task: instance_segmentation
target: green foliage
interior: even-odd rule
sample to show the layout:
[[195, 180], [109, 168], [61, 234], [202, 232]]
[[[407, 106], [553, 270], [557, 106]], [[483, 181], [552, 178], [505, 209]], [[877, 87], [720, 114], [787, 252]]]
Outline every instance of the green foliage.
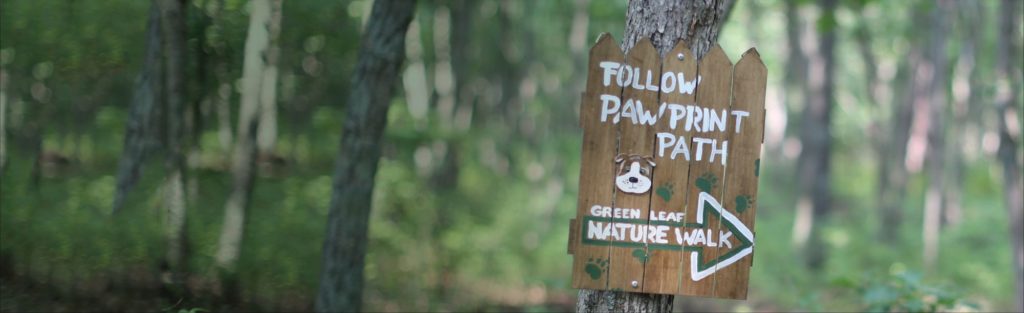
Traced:
[[965, 300], [963, 296], [947, 289], [924, 284], [920, 275], [912, 272], [905, 271], [892, 274], [878, 279], [874, 279], [862, 286], [856, 287], [867, 312], [932, 312], [947, 311], [964, 307], [974, 309], [978, 309], [977, 305]]
[[[574, 1], [466, 1], [470, 25], [460, 48], [452, 34], [456, 9], [441, 1], [423, 1], [408, 39], [410, 56], [390, 111], [374, 192], [366, 269], [366, 311], [556, 311], [571, 301], [571, 257], [565, 254], [566, 222], [575, 215], [581, 138], [576, 119], [588, 47], [601, 31], [621, 40], [627, 1], [590, 1], [582, 49], [572, 49]], [[841, 0], [835, 14], [806, 17], [809, 29], [837, 31], [837, 104], [833, 124], [832, 216], [817, 222], [828, 259], [819, 272], [808, 270], [792, 246], [797, 161], [791, 151], [799, 130], [801, 103], [784, 98], [786, 67], [785, 24], [782, 1], [739, 1], [719, 40], [733, 60], [750, 46], [757, 47], [769, 71], [768, 126], [762, 161], [755, 166], [761, 184], [758, 194], [726, 201], [739, 207], [757, 208], [757, 240], [749, 301], [735, 310], [802, 310], [935, 311], [973, 308], [1000, 310], [1013, 299], [1006, 221], [1000, 196], [1001, 174], [981, 146], [992, 131], [985, 109], [997, 88], [982, 84], [979, 103], [968, 104], [973, 141], [951, 150], [964, 155], [960, 222], [943, 226], [937, 264], [925, 270], [919, 251], [924, 190], [929, 178], [919, 172], [910, 174], [901, 233], [892, 239], [877, 237], [878, 148], [869, 135], [892, 118], [888, 104], [871, 102], [863, 77], [872, 70], [887, 74], [891, 96], [900, 98], [912, 74], [903, 68], [911, 44], [928, 33], [907, 18], [915, 9], [935, 7], [926, 1]], [[0, 255], [12, 256], [14, 272], [55, 286], [75, 286], [117, 275], [149, 278], [163, 258], [161, 191], [163, 168], [158, 154], [145, 166], [142, 178], [119, 215], [108, 215], [131, 89], [142, 58], [147, 1], [4, 0], [0, 12], [0, 60], [9, 78], [7, 124], [9, 161], [0, 186]], [[278, 153], [288, 160], [283, 167], [260, 171], [253, 192], [238, 271], [242, 294], [274, 311], [279, 303], [310, 303], [319, 282], [323, 236], [333, 181], [331, 176], [362, 24], [371, 0], [329, 1], [285, 1], [281, 39]], [[189, 173], [189, 271], [201, 279], [210, 277], [231, 176], [227, 170], [230, 149], [219, 142], [214, 106], [207, 106], [198, 142], [198, 154]], [[227, 0], [215, 11], [216, 0], [195, 0], [189, 14], [218, 12], [216, 22], [201, 27], [195, 14], [190, 22], [189, 103], [206, 103], [222, 82], [231, 85], [240, 75], [248, 18], [245, 0]], [[951, 52], [973, 35], [980, 39], [977, 77], [991, 76], [996, 35], [989, 20], [975, 33], [958, 29], [951, 39]], [[72, 157], [72, 163], [45, 170], [38, 183], [33, 182], [36, 135], [45, 151]], [[877, 55], [879, 69], [864, 69], [855, 40], [857, 30], [872, 36], [867, 48]], [[655, 202], [687, 196], [679, 184], [657, 187]], [[607, 259], [594, 259], [583, 269], [594, 279], [608, 273]], [[204, 313], [210, 305], [187, 303], [166, 310]], [[700, 177], [702, 189], [721, 188], [719, 177]], [[995, 17], [996, 3], [980, 2], [980, 11]], [[231, 114], [237, 114], [238, 91], [230, 90]], [[416, 108], [410, 99], [425, 97], [426, 108]], [[426, 88], [428, 93], [417, 96], [409, 86]], [[798, 0], [802, 9], [817, 5], [814, 1]], [[205, 73], [197, 65], [201, 50], [205, 59]], [[639, 249], [632, 255], [641, 260], [649, 257]], [[729, 301], [714, 309], [729, 310]]]

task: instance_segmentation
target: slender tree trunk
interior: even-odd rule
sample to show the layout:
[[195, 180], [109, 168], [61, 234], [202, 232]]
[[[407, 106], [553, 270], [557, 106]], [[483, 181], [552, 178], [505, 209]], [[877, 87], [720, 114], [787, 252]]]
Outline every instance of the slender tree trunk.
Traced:
[[892, 114], [888, 127], [890, 135], [886, 143], [885, 148], [880, 154], [878, 201], [880, 225], [878, 236], [881, 241], [890, 244], [898, 243], [901, 234], [900, 227], [903, 221], [904, 200], [909, 174], [906, 164], [906, 159], [910, 134], [914, 113], [913, 100], [916, 94], [913, 90], [922, 78], [914, 72], [921, 60], [921, 49], [913, 44], [906, 61], [901, 65], [895, 81], [901, 82], [895, 89], [897, 94], [893, 99], [891, 107]]
[[[1021, 92], [1019, 87], [1024, 81], [1021, 70], [1022, 66], [1020, 58], [1022, 51], [1021, 33], [1017, 32], [1021, 29], [1021, 2], [1014, 0], [1004, 0], [1000, 10], [999, 35], [996, 65], [999, 83], [997, 89], [996, 104], [1000, 138], [998, 156], [1003, 166], [1004, 193], [1007, 209], [1012, 249], [1012, 264], [1015, 275], [1017, 296], [1024, 292], [1024, 184], [1022, 180], [1020, 159], [1021, 129], [1020, 110], [1022, 106]], [[1015, 310], [1024, 312], [1024, 298], [1016, 296]]]
[[[797, 133], [796, 137], [803, 143], [804, 135], [802, 128], [807, 127], [806, 123], [800, 124], [795, 121], [805, 121], [811, 96], [811, 89], [809, 80], [811, 60], [821, 61], [812, 57], [817, 55], [818, 44], [816, 37], [812, 36], [814, 28], [809, 27], [805, 12], [801, 10], [800, 5], [796, 0], [787, 0], [786, 5], [788, 46], [790, 50], [788, 58], [788, 64], [789, 70], [786, 74], [786, 79], [791, 82], [793, 86], [787, 96], [787, 100], [791, 103], [802, 103], [803, 111], [792, 110], [788, 112], [793, 123], [786, 123], [790, 128], [790, 133]], [[797, 201], [792, 237], [792, 244], [798, 250], [803, 250], [810, 235], [814, 220], [813, 209], [809, 199], [801, 194]], [[796, 183], [801, 184], [798, 191], [803, 192], [804, 178], [811, 167], [803, 159], [807, 155], [802, 153], [798, 157], [796, 169]], [[802, 145], [801, 153], [808, 148]], [[821, 63], [815, 63], [819, 68]]]
[[398, 0], [376, 0], [374, 4], [362, 38], [358, 62], [353, 76], [346, 117], [333, 180], [333, 189], [323, 250], [323, 262], [321, 280], [315, 306], [316, 311], [361, 311], [364, 268], [372, 194], [381, 150], [381, 138], [386, 125], [389, 104], [405, 52], [405, 35], [416, 8], [416, 1]]
[[[450, 72], [445, 74], [452, 76], [450, 88], [435, 88], [438, 103], [451, 103], [451, 112], [438, 112], [449, 114], [440, 119], [445, 127], [454, 127], [454, 132], [464, 132], [468, 130], [472, 121], [473, 107], [471, 91], [467, 86], [469, 80], [469, 70], [473, 65], [470, 55], [471, 50], [468, 46], [472, 28], [473, 10], [477, 7], [475, 2], [458, 0], [448, 4], [445, 8], [438, 7], [434, 10], [448, 10], [449, 14], [435, 14], [435, 25], [447, 24], [449, 29], [443, 30], [434, 26], [435, 70]], [[458, 263], [456, 256], [444, 250], [442, 237], [450, 230], [452, 222], [451, 212], [439, 210], [435, 212], [431, 236], [437, 258], [436, 263], [438, 283], [435, 287], [434, 298], [443, 303], [451, 297], [450, 291], [454, 282], [454, 272]], [[435, 168], [430, 178], [431, 184], [441, 197], [449, 199], [455, 195], [458, 184], [461, 143], [462, 139], [456, 136], [444, 141], [440, 165]], [[439, 64], [450, 64], [450, 68], [444, 68]]]
[[268, 44], [264, 54], [265, 62], [259, 100], [260, 113], [257, 140], [258, 149], [261, 154], [268, 154], [273, 153], [277, 137], [277, 88], [278, 72], [277, 63], [280, 53], [278, 46], [278, 39], [280, 31], [282, 15], [281, 10], [282, 0], [275, 0], [271, 2], [271, 9], [266, 26], [269, 38]]
[[[215, 112], [217, 123], [217, 138], [224, 155], [229, 155], [233, 145], [233, 138], [231, 122], [231, 98], [233, 91], [227, 61], [223, 49], [225, 44], [223, 40], [210, 43], [210, 50], [216, 51], [217, 61], [213, 67], [213, 71], [215, 79], [215, 88], [211, 95], [213, 108]], [[223, 38], [223, 15], [225, 5], [224, 0], [215, 0], [212, 3], [212, 8], [204, 8], [208, 10], [211, 27], [219, 32], [217, 38]]]
[[942, 219], [943, 225], [958, 225], [962, 219], [962, 199], [965, 176], [964, 146], [966, 137], [971, 136], [970, 128], [966, 126], [972, 122], [971, 116], [978, 115], [974, 112], [983, 110], [970, 110], [971, 106], [983, 103], [980, 97], [980, 73], [978, 63], [978, 53], [980, 40], [977, 35], [983, 27], [978, 21], [983, 21], [982, 10], [982, 3], [974, 2], [956, 1], [954, 3], [957, 13], [956, 18], [959, 32], [956, 36], [963, 41], [963, 47], [955, 69], [956, 75], [953, 81], [953, 121], [950, 125], [950, 134], [948, 155], [951, 157], [950, 172], [945, 195], [946, 209], [943, 213]]
[[[671, 1], [649, 0], [629, 0], [624, 38], [622, 44], [623, 51], [628, 52], [642, 37], [649, 37], [657, 50], [662, 56], [673, 48], [678, 41], [686, 41], [698, 59], [703, 57], [717, 42], [720, 29], [724, 25], [729, 1]], [[576, 306], [576, 312], [671, 312], [675, 296], [669, 295], [643, 294], [618, 291], [580, 289]]]
[[172, 284], [177, 285], [182, 284], [181, 275], [185, 270], [187, 256], [186, 219], [186, 205], [184, 195], [184, 186], [185, 166], [183, 148], [184, 81], [185, 29], [183, 17], [184, 1], [178, 0], [160, 0], [162, 29], [164, 40], [166, 104], [166, 143], [167, 153], [165, 164], [167, 175], [163, 189], [164, 197], [166, 250], [166, 263], [172, 275]]
[[943, 195], [946, 188], [946, 148], [945, 143], [947, 126], [945, 122], [948, 98], [947, 94], [948, 86], [948, 63], [946, 51], [948, 32], [948, 25], [952, 19], [948, 12], [952, 3], [945, 1], [940, 1], [930, 14], [931, 34], [929, 41], [928, 60], [934, 74], [929, 88], [928, 121], [926, 159], [927, 159], [928, 185], [926, 189], [923, 219], [922, 239], [924, 244], [922, 252], [925, 268], [929, 270], [934, 264], [939, 254], [939, 233], [941, 225], [941, 214], [945, 209], [945, 200]]
[[7, 105], [6, 88], [8, 79], [8, 75], [4, 67], [6, 61], [2, 51], [0, 51], [0, 177], [3, 177], [6, 167], [7, 154], [6, 153], [6, 113]]
[[148, 151], [155, 145], [151, 143], [157, 139], [156, 130], [159, 126], [158, 119], [159, 108], [161, 102], [158, 96], [161, 92], [162, 87], [161, 56], [161, 29], [160, 8], [157, 2], [153, 1], [149, 14], [147, 25], [145, 49], [143, 62], [141, 71], [135, 83], [129, 115], [126, 127], [121, 156], [118, 167], [116, 187], [112, 208], [112, 213], [117, 213], [122, 206], [127, 193], [131, 190], [141, 174], [143, 162]]
[[[801, 130], [801, 154], [799, 158], [801, 194], [798, 201], [794, 237], [797, 251], [802, 252], [809, 267], [819, 269], [823, 265], [826, 255], [824, 246], [820, 238], [820, 227], [815, 227], [815, 223], [823, 222], [831, 210], [831, 173], [830, 168], [832, 144], [831, 131], [831, 115], [834, 99], [834, 81], [835, 65], [834, 48], [836, 40], [835, 24], [822, 31], [818, 53], [811, 58], [810, 63], [808, 95]], [[834, 20], [833, 16], [838, 0], [826, 0], [822, 5], [822, 16], [828, 20]], [[803, 235], [798, 237], [800, 229], [804, 229]]]
[[[194, 87], [196, 96], [186, 108], [185, 119], [185, 137], [187, 141], [187, 150], [186, 163], [189, 169], [198, 167], [201, 161], [202, 153], [201, 138], [205, 128], [204, 120], [208, 114], [209, 96], [209, 79], [211, 55], [207, 48], [208, 37], [207, 30], [212, 25], [212, 18], [207, 12], [207, 7], [211, 0], [197, 0], [196, 3], [198, 7], [190, 21], [186, 18], [186, 23], [191, 22], [195, 25], [187, 36], [195, 37], [195, 59], [196, 69]], [[199, 190], [201, 189], [198, 175], [193, 175], [188, 177], [186, 185], [186, 201], [192, 203], [197, 201]]]
[[[800, 13], [798, 0], [784, 0], [785, 12], [786, 38], [785, 46], [787, 50], [786, 70], [783, 74], [785, 85], [783, 89], [785, 102], [791, 104], [804, 103], [802, 97], [806, 96], [807, 57], [801, 46], [802, 35], [805, 31], [804, 21]], [[793, 140], [799, 130], [798, 125], [795, 121], [799, 121], [799, 113], [794, 105], [785, 105], [786, 120], [784, 133], [787, 141]], [[778, 145], [775, 153], [785, 153], [785, 145]], [[765, 145], [764, 149], [773, 149], [771, 145]], [[786, 155], [786, 159], [794, 157], [791, 155]]]
[[230, 301], [237, 300], [237, 282], [235, 272], [244, 234], [246, 212], [251, 195], [254, 179], [254, 162], [257, 150], [257, 133], [261, 109], [269, 103], [272, 107], [277, 74], [273, 64], [276, 60], [276, 51], [272, 51], [271, 42], [276, 34], [280, 19], [281, 0], [255, 0], [250, 2], [252, 6], [249, 28], [246, 42], [243, 68], [241, 104], [237, 132], [237, 140], [232, 152], [232, 168], [233, 186], [225, 206], [224, 223], [221, 230], [216, 259], [223, 295]]
[[[905, 129], [910, 122], [903, 122], [898, 118], [901, 106], [895, 97], [890, 96], [883, 100], [882, 92], [892, 80], [886, 81], [881, 81], [878, 72], [878, 63], [875, 53], [871, 50], [872, 35], [870, 22], [860, 22], [854, 34], [860, 56], [864, 63], [866, 93], [871, 104], [876, 107], [879, 114], [886, 110], [890, 110], [893, 115], [889, 124], [879, 121], [872, 122], [867, 129], [868, 135], [871, 139], [871, 145], [879, 163], [877, 180], [879, 200], [877, 204], [882, 209], [878, 212], [880, 221], [891, 219], [890, 208], [896, 206], [891, 199], [899, 198], [898, 202], [902, 201], [902, 191], [896, 192], [890, 190], [890, 186], [901, 186], [905, 181], [905, 174], [899, 175], [893, 173], [906, 172], [902, 165], [903, 152], [893, 153], [892, 150], [901, 151], [906, 147], [905, 140], [896, 140], [900, 137], [901, 129]], [[893, 160], [892, 154], [898, 154], [899, 163]], [[903, 65], [900, 72], [906, 72]], [[883, 221], [880, 225], [887, 225]]]

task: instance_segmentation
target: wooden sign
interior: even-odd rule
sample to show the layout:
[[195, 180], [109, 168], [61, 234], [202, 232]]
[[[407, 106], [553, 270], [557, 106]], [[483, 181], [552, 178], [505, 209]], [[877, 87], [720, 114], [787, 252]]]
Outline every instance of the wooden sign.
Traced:
[[610, 35], [604, 33], [590, 51], [586, 89], [582, 96], [580, 121], [583, 131], [579, 192], [576, 216], [570, 223], [569, 253], [573, 255], [573, 288], [745, 299], [756, 238], [753, 231], [764, 120], [764, 99], [767, 75], [765, 67], [755, 49], [748, 50], [734, 66], [717, 44], [698, 62], [686, 43], [679, 42], [663, 59], [646, 37], [625, 55]]

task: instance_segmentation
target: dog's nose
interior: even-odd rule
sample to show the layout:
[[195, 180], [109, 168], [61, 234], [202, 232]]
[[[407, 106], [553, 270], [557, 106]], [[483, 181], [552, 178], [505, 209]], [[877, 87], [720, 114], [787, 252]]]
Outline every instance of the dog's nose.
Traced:
[[638, 182], [638, 178], [634, 177], [631, 177], [627, 180], [631, 183], [636, 183]]

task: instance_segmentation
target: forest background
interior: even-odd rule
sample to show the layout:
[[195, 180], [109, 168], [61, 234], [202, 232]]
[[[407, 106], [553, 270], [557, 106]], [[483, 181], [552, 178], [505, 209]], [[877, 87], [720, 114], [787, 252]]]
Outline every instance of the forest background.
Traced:
[[[172, 310], [192, 308], [279, 311], [310, 310], [320, 281], [321, 257], [334, 167], [361, 36], [372, 1], [191, 0], [182, 2], [180, 62], [149, 69], [146, 65], [161, 37], [152, 25], [157, 12], [149, 1], [1, 0], [0, 5], [0, 207], [0, 310]], [[767, 109], [757, 227], [758, 240], [748, 302], [677, 297], [677, 310], [777, 311], [782, 310], [1020, 310], [1022, 270], [1021, 170], [1023, 1], [739, 0], [732, 5], [718, 42], [734, 62], [749, 47], [757, 47], [768, 69]], [[404, 63], [388, 117], [370, 217], [363, 309], [375, 311], [444, 310], [571, 310], [571, 257], [566, 254], [568, 220], [575, 215], [581, 133], [577, 121], [589, 47], [602, 31], [622, 39], [627, 1], [428, 1], [420, 1], [407, 34]], [[178, 72], [179, 94], [180, 122], [159, 109], [143, 115], [132, 108], [146, 79]], [[239, 176], [233, 155], [251, 134], [255, 153], [250, 201], [243, 211], [231, 210]], [[249, 41], [263, 42], [260, 72], [246, 74]], [[130, 138], [141, 117], [176, 126]], [[125, 148], [131, 139], [143, 141], [145, 159]], [[246, 77], [262, 77], [262, 88], [247, 87]], [[258, 120], [252, 133], [238, 125]], [[254, 37], [253, 24], [268, 26]], [[181, 139], [172, 146], [161, 138]], [[171, 231], [168, 220], [181, 222]]]

